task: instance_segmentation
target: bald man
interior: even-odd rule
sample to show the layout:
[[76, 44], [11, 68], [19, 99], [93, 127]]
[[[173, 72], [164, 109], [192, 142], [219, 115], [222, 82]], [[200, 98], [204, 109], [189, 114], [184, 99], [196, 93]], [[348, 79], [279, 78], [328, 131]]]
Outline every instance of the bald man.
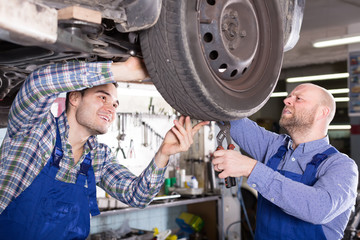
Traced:
[[301, 239], [341, 239], [343, 235], [356, 199], [358, 179], [358, 168], [354, 161], [346, 155], [339, 152], [330, 144], [327, 133], [329, 125], [335, 114], [336, 106], [333, 96], [325, 89], [313, 84], [301, 84], [294, 89], [284, 101], [285, 104], [279, 124], [288, 134], [277, 134], [266, 130], [247, 118], [231, 122], [231, 136], [237, 144], [253, 158], [245, 156], [234, 150], [220, 150], [215, 152], [213, 162], [215, 170], [221, 172], [218, 177], [225, 178], [229, 176], [236, 177], [244, 176], [248, 178], [247, 183], [258, 192], [258, 201], [256, 221], [255, 239], [274, 239], [278, 240]]

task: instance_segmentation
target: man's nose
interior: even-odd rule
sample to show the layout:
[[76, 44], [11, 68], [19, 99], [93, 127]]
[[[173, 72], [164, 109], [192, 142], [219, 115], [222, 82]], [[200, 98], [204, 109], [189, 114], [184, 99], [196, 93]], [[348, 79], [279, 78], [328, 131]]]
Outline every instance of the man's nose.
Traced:
[[283, 101], [285, 105], [291, 105], [292, 103], [292, 101], [290, 97], [288, 97], [283, 100]]
[[117, 112], [116, 111], [116, 107], [111, 103], [107, 103], [106, 105], [105, 103], [105, 108], [108, 112], [113, 113]]

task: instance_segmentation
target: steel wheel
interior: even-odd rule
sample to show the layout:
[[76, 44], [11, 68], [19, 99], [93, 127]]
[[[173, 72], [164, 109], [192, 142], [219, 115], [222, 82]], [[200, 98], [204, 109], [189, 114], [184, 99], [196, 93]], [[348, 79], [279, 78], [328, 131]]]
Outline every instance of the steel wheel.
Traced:
[[283, 36], [281, 16], [277, 0], [253, 0], [231, 0], [227, 1], [213, 0], [194, 1], [178, 0], [164, 0], [160, 19], [156, 25], [141, 34], [141, 46], [147, 68], [156, 87], [168, 103], [181, 113], [198, 119], [215, 120], [224, 120], [235, 119], [251, 115], [263, 106], [274, 89], [281, 69], [283, 54]]

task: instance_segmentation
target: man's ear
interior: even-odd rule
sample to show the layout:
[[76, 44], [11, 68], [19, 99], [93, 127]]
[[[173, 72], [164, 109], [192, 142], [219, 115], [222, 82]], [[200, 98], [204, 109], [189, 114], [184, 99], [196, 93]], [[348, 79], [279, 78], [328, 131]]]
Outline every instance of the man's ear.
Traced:
[[73, 107], [79, 106], [78, 105], [80, 101], [82, 96], [80, 92], [78, 91], [73, 91], [75, 92], [70, 92], [69, 95], [69, 105]]
[[319, 109], [319, 113], [318, 117], [319, 121], [321, 119], [327, 119], [330, 113], [330, 108], [326, 106], [320, 106]]

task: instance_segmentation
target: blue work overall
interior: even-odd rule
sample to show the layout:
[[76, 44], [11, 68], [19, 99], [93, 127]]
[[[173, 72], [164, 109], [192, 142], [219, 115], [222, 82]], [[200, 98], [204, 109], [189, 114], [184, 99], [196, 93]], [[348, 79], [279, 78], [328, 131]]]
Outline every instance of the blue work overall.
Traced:
[[[260, 240], [264, 239], [271, 240], [312, 240], [310, 239], [319, 240], [326, 240], [323, 230], [321, 225], [316, 225], [299, 219], [286, 213], [280, 208], [263, 197], [259, 193], [258, 200], [258, 204], [257, 209], [255, 239]], [[330, 155], [337, 152], [336, 148], [331, 147], [321, 154], [317, 154], [313, 157], [312, 161], [308, 163], [304, 172], [302, 175], [287, 171], [277, 169], [280, 162], [283, 158], [287, 150], [286, 146], [281, 146], [276, 154], [269, 159], [267, 166], [280, 173], [286, 177], [298, 182], [311, 186], [317, 181], [316, 174], [318, 166]]]
[[[90, 152], [81, 164], [79, 173], [75, 184], [59, 181], [55, 178], [59, 168], [59, 164], [63, 154], [59, 130], [57, 125], [56, 145], [50, 158], [44, 167], [28, 188], [12, 201], [0, 216], [0, 239], [19, 240], [57, 240], [84, 239], [88, 236], [90, 229], [90, 213], [94, 216], [100, 214], [96, 200], [96, 192], [94, 172], [91, 163]], [[84, 187], [87, 179], [88, 188]]]

